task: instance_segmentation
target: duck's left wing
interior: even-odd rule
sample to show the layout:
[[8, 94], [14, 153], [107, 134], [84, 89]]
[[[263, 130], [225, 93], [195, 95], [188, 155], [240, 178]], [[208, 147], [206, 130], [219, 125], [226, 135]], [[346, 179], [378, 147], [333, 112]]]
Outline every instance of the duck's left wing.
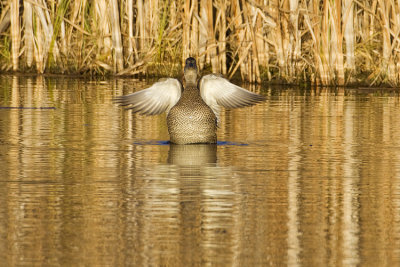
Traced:
[[122, 106], [128, 106], [127, 109], [132, 109], [132, 111], [140, 114], [147, 115], [155, 115], [160, 114], [164, 112], [168, 113], [171, 108], [177, 103], [181, 96], [182, 88], [181, 84], [178, 79], [170, 78], [162, 79], [154, 84], [150, 87], [146, 89], [127, 95], [119, 96], [114, 99], [116, 103], [120, 104]]
[[261, 95], [253, 93], [230, 82], [226, 79], [218, 75], [214, 74], [210, 74], [202, 77], [199, 83], [199, 87], [202, 98], [206, 103], [213, 110], [217, 117], [219, 118], [220, 106], [227, 108], [238, 108], [253, 105], [262, 101], [265, 100], [265, 97]]

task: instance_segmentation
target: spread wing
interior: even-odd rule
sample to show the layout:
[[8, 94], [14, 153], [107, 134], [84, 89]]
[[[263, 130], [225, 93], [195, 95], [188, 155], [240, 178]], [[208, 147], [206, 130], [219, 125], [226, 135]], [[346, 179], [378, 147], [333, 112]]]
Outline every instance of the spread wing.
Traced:
[[202, 77], [200, 81], [199, 85], [201, 96], [208, 106], [209, 105], [219, 119], [220, 106], [227, 108], [238, 108], [253, 105], [262, 101], [265, 100], [265, 97], [261, 95], [253, 93], [245, 89], [233, 84], [226, 79], [222, 77], [215, 74], [210, 74]]
[[122, 106], [128, 106], [127, 109], [132, 109], [132, 111], [140, 114], [147, 115], [155, 115], [160, 114], [164, 112], [168, 113], [171, 108], [177, 103], [181, 96], [182, 88], [181, 84], [178, 79], [170, 78], [166, 78], [168, 79], [163, 79], [155, 83], [150, 87], [146, 89], [127, 95], [115, 97], [115, 102]]

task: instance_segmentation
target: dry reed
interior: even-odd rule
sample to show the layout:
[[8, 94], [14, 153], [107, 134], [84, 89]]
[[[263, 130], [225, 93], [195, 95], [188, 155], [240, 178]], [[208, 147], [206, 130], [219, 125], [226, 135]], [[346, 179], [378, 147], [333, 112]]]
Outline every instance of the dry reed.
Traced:
[[325, 85], [359, 83], [400, 85], [400, 0], [370, 0], [366, 1], [350, 0], [268, 0], [215, 0], [168, 1], [164, 0], [107, 0], [81, 1], [12, 0], [0, 2], [0, 61], [2, 70], [26, 71], [35, 69], [39, 73], [47, 72], [131, 75], [178, 75], [185, 58], [191, 56], [197, 58], [200, 68], [207, 72], [218, 72], [230, 77], [237, 76], [250, 82], [281, 81], [292, 83], [308, 82]]

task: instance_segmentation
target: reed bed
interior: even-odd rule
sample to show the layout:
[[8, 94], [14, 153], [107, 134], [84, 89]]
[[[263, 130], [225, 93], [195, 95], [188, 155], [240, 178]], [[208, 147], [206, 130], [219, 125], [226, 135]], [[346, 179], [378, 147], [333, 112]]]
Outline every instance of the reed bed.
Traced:
[[230, 78], [237, 77], [250, 82], [276, 81], [288, 83], [309, 83], [325, 85], [366, 84], [374, 85], [385, 84], [400, 86], [400, 2], [396, 0], [326, 0], [322, 1], [312, 0], [215, 0], [168, 1], [164, 0], [64, 0], [56, 1], [34, 0], [0, 1], [0, 66], [3, 71], [19, 71], [84, 74], [146, 75], [159, 76], [180, 74], [184, 60], [189, 56], [195, 57], [204, 72], [219, 72]]

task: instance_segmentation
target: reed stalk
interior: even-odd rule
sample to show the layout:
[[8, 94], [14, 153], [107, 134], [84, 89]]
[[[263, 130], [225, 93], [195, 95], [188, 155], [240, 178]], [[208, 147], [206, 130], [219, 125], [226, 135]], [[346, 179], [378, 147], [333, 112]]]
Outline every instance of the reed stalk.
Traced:
[[257, 14], [255, 14], [248, 9], [252, 7], [250, 6], [244, 1], [243, 0], [242, 5], [243, 13], [246, 26], [246, 33], [247, 39], [251, 44], [251, 53], [249, 57], [248, 64], [248, 68], [250, 72], [249, 75], [250, 79], [248, 80], [251, 82], [255, 82], [260, 83], [261, 81], [259, 66], [258, 58], [258, 54], [253, 25], [252, 21], [250, 20], [252, 17], [257, 18]]
[[143, 0], [138, 0], [136, 1], [137, 9], [137, 15], [136, 24], [137, 28], [136, 30], [137, 34], [137, 38], [139, 39], [138, 45], [139, 43], [139, 50], [145, 49], [144, 48], [145, 40], [146, 36], [145, 27], [145, 23], [146, 23], [144, 14], [146, 13], [144, 11]]
[[19, 54], [21, 35], [20, 37], [19, 8], [19, 0], [12, 0], [10, 4], [11, 27], [11, 36], [12, 44], [11, 49], [12, 63], [13, 69], [14, 71], [18, 70], [19, 66]]
[[211, 66], [212, 70], [213, 73], [219, 72], [218, 69], [218, 62], [217, 45], [215, 37], [214, 21], [213, 8], [213, 4], [212, 0], [207, 0], [206, 3], [206, 12], [208, 29], [207, 30], [208, 35], [207, 38], [207, 62], [211, 62]]
[[137, 50], [135, 49], [134, 48], [135, 44], [134, 37], [134, 17], [133, 0], [127, 0], [127, 3], [126, 8], [127, 6], [128, 22], [128, 60], [127, 60], [129, 65], [133, 65], [134, 59], [137, 59], [136, 55], [138, 54], [133, 52]]
[[395, 64], [395, 59], [399, 60], [400, 55], [398, 51], [399, 43], [400, 24], [399, 21], [399, 7], [392, 1], [381, 0], [378, 1], [380, 17], [382, 24], [382, 55], [383, 59], [382, 64], [382, 70], [384, 78], [389, 82], [395, 84], [399, 82], [399, 71], [398, 64]]
[[67, 50], [66, 33], [66, 30], [65, 21], [63, 20], [61, 21], [60, 30], [60, 40], [61, 52], [64, 56], [65, 55], [68, 53]]
[[346, 47], [346, 64], [345, 66], [347, 70], [354, 71], [355, 69], [355, 39], [356, 37], [354, 31], [354, 4], [353, 0], [344, 0], [343, 20], [344, 28], [344, 36]]
[[190, 7], [191, 9], [190, 1], [185, 1], [184, 7], [183, 22], [183, 26], [182, 45], [183, 49], [182, 54], [182, 63], [184, 64], [186, 58], [189, 57], [190, 53]]
[[[231, 72], [229, 77], [232, 77], [240, 65], [240, 71], [241, 79], [245, 81], [246, 77], [250, 78], [248, 74], [247, 63], [247, 55], [251, 44], [247, 45], [245, 42], [245, 28], [243, 27], [244, 23], [242, 15], [242, 11], [241, 9], [239, 0], [232, 1], [233, 19], [233, 27], [235, 30], [236, 42], [235, 49], [234, 58], [237, 57], [238, 59], [236, 66]], [[248, 46], [248, 48], [245, 47]]]
[[10, 7], [9, 5], [5, 5], [7, 6], [2, 6], [1, 10], [0, 19], [0, 34], [4, 32], [10, 25], [11, 22]]
[[288, 2], [289, 6], [289, 20], [290, 26], [289, 35], [289, 39], [288, 54], [289, 58], [288, 60], [291, 64], [290, 63], [288, 70], [288, 74], [293, 77], [296, 73], [296, 64], [300, 55], [299, 52], [300, 48], [298, 42], [299, 38], [299, 34], [302, 34], [299, 32], [298, 17], [298, 1], [294, 0], [291, 0]]
[[330, 29], [332, 29], [332, 36], [330, 36], [330, 41], [332, 45], [331, 60], [330, 64], [334, 65], [334, 71], [333, 75], [336, 79], [337, 84], [344, 84], [345, 77], [344, 74], [344, 67], [343, 46], [343, 42], [342, 19], [342, 2], [343, 1], [339, 0], [328, 1], [329, 5], [329, 14], [333, 21], [330, 26]]
[[[191, 55], [195, 55], [197, 53], [198, 49], [199, 28], [199, 24], [197, 19], [196, 19], [194, 15], [191, 15], [191, 21], [190, 25], [191, 25], [190, 44], [190, 53]], [[198, 14], [198, 4], [199, 6], [198, 0], [192, 0], [192, 5], [190, 10], [192, 13], [193, 14]]]
[[400, 85], [400, 0], [371, 0], [367, 1], [351, 0], [232, 0], [198, 0], [178, 1], [156, 0], [79, 0], [75, 1], [11, 0], [0, 2], [0, 60], [3, 70], [25, 71], [56, 72], [99, 74], [111, 73], [120, 75], [159, 74], [177, 75], [187, 57], [192, 56], [198, 60], [200, 70], [219, 72], [229, 77], [240, 76], [244, 81], [257, 82], [275, 80], [292, 83], [305, 81], [325, 85], [341, 85], [349, 83], [359, 83]]
[[223, 75], [227, 74], [227, 53], [226, 48], [227, 40], [226, 36], [227, 32], [227, 27], [226, 10], [228, 6], [228, 1], [224, 0], [225, 1], [221, 1], [220, 6], [221, 20], [219, 30], [219, 39], [218, 46], [220, 62], [220, 71]]
[[198, 57], [198, 62], [200, 69], [203, 69], [206, 62], [206, 56], [207, 40], [208, 36], [207, 32], [208, 26], [207, 6], [207, 0], [200, 0], [200, 8], [199, 13], [196, 17], [199, 23], [199, 32]]
[[[51, 42], [53, 35], [53, 27], [48, 10], [44, 4], [45, 4], [44, 0], [42, 1], [38, 0], [35, 4], [35, 14], [37, 15], [38, 21], [37, 25], [38, 29], [37, 31], [38, 35], [37, 38], [40, 38], [41, 40], [37, 40], [38, 46], [38, 50], [36, 59], [37, 65], [37, 70], [39, 73], [43, 73], [45, 69], [50, 50]], [[54, 58], [56, 58], [56, 54], [54, 54]]]
[[24, 17], [23, 15], [25, 27], [24, 32], [24, 42], [25, 48], [26, 64], [29, 68], [31, 67], [33, 62], [34, 44], [33, 23], [33, 12], [31, 3], [25, 0], [24, 5]]
[[287, 34], [288, 36], [287, 22], [287, 18], [286, 20], [285, 15], [281, 10], [280, 0], [273, 0], [271, 5], [269, 11], [274, 20], [277, 24], [277, 28], [276, 26], [271, 34], [274, 41], [273, 43], [275, 52], [276, 60], [276, 64], [277, 64], [281, 74], [281, 76], [286, 77], [287, 63], [285, 55], [288, 50], [288, 41]]
[[[97, 45], [99, 52], [103, 54], [102, 61], [106, 58], [109, 60], [111, 57], [111, 53], [113, 45], [113, 41], [111, 37], [111, 25], [113, 21], [110, 23], [109, 16], [112, 16], [113, 11], [108, 5], [106, 0], [96, 0], [95, 3], [96, 10], [96, 14], [95, 18], [97, 23], [97, 30], [96, 30], [98, 38], [97, 39]], [[113, 37], [114, 39], [114, 34]]]
[[122, 41], [119, 20], [119, 13], [118, 4], [117, 0], [110, 0], [109, 5], [110, 15], [112, 34], [112, 40], [114, 52], [114, 72], [118, 72], [122, 71], [124, 67], [123, 60], [123, 54]]

